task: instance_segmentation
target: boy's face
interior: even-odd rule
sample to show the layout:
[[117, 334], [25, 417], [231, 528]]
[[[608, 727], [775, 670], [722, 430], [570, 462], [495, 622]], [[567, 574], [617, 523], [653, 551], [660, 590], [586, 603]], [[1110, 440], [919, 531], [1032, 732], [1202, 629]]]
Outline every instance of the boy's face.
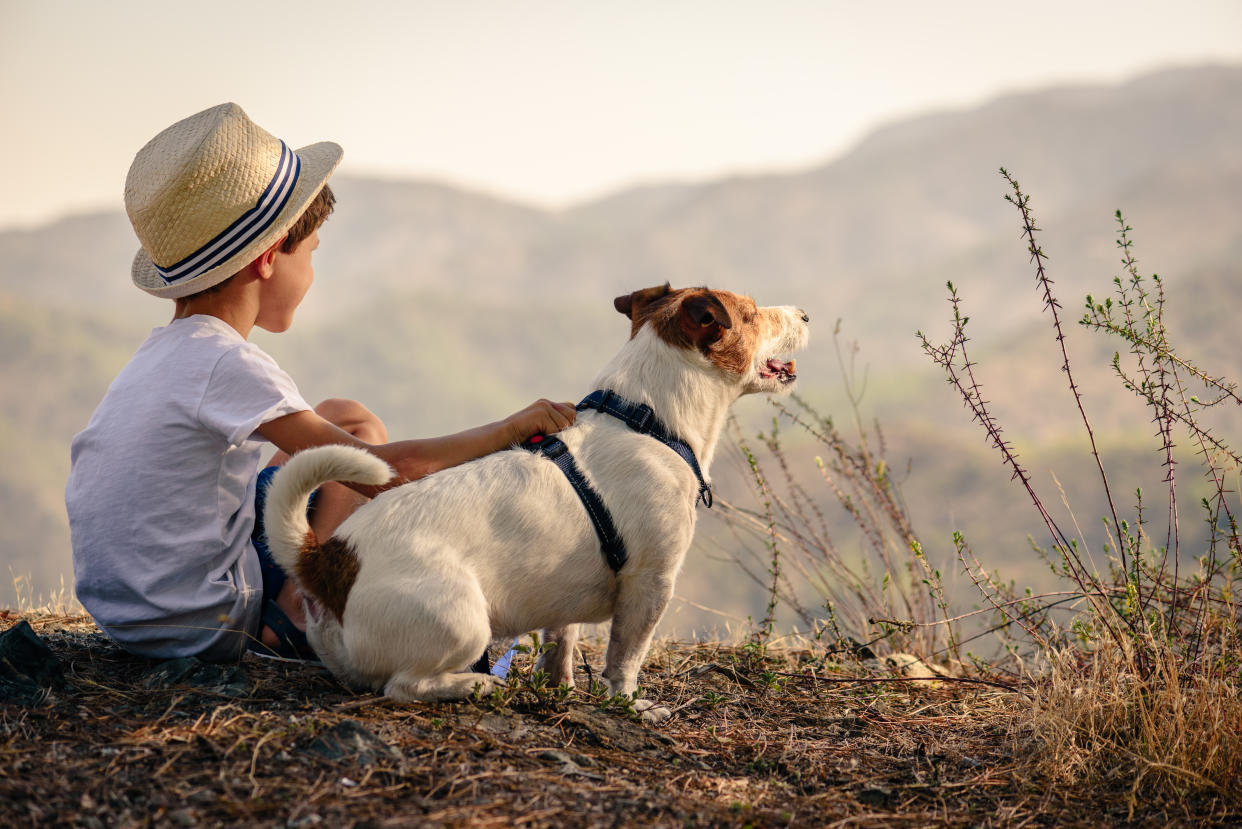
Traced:
[[270, 332], [279, 333], [289, 329], [295, 312], [311, 286], [314, 276], [312, 253], [320, 244], [317, 229], [298, 244], [291, 253], [285, 253], [277, 249], [273, 262], [273, 271], [271, 277], [263, 282], [260, 309], [256, 325]]

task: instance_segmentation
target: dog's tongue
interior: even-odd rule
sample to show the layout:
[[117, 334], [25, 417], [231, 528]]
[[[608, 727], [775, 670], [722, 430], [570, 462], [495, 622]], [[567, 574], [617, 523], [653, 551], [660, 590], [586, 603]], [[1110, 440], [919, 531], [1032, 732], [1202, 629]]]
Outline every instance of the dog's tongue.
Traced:
[[791, 377], [796, 376], [796, 360], [791, 360], [786, 362], [777, 358], [773, 358], [768, 360], [766, 364], [767, 372], [765, 372], [765, 376], [785, 375]]

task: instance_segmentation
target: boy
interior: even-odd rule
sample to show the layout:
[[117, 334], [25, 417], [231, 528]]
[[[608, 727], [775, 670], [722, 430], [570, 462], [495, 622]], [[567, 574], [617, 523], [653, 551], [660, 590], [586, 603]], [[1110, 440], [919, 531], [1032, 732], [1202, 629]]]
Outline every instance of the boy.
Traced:
[[[109, 636], [132, 652], [158, 658], [188, 656], [227, 661], [262, 643], [283, 656], [308, 657], [300, 594], [266, 556], [256, 518], [262, 516], [258, 464], [264, 441], [277, 446], [276, 465], [298, 450], [330, 442], [366, 447], [397, 470], [390, 487], [516, 444], [535, 433], [556, 433], [574, 420], [573, 406], [542, 400], [501, 421], [446, 437], [388, 443], [384, 423], [357, 402], [331, 399], [313, 409], [303, 401], [292, 379], [247, 338], [253, 327], [285, 332], [313, 279], [312, 252], [318, 244], [318, 228], [333, 209], [334, 197], [325, 183], [343, 155], [339, 145], [324, 141], [295, 151], [254, 124], [236, 104], [224, 104], [189, 117], [158, 134], [136, 155], [125, 184], [126, 209], [141, 244], [131, 269], [134, 283], [150, 294], [175, 300], [173, 321], [153, 331], [112, 384], [85, 430], [74, 438], [67, 493], [77, 597]], [[311, 527], [322, 540], [370, 494], [329, 483], [317, 493]]]

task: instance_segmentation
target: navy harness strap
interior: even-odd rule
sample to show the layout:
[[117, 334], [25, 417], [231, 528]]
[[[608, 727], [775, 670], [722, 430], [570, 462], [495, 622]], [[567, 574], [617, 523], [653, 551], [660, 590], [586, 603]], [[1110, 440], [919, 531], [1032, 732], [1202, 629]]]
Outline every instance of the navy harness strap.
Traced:
[[635, 431], [653, 437], [677, 453], [692, 469], [700, 485], [698, 499], [709, 509], [713, 504], [711, 486], [705, 480], [696, 457], [691, 449], [686, 443], [670, 433], [667, 428], [655, 416], [650, 406], [632, 402], [609, 390], [595, 390], [577, 405], [577, 410], [594, 409], [620, 419]]
[[562, 471], [583, 504], [599, 539], [605, 559], [613, 572], [619, 572], [626, 562], [627, 554], [624, 543], [615, 527], [611, 515], [597, 492], [590, 485], [574, 460], [563, 441], [553, 436], [543, 436], [535, 435], [522, 444], [522, 448], [542, 454], [551, 461]]
[[[565, 443], [555, 436], [534, 435], [520, 445], [523, 449], [544, 455], [562, 471], [583, 504], [599, 539], [602, 551], [611, 569], [618, 573], [627, 561], [627, 551], [610, 514], [599, 495], [591, 486], [575, 462]], [[710, 484], [705, 481], [696, 457], [687, 444], [669, 433], [667, 429], [655, 416], [650, 406], [633, 403], [608, 390], [596, 390], [577, 405], [578, 410], [593, 409], [620, 419], [635, 431], [655, 438], [678, 454], [692, 469], [700, 484], [698, 499], [711, 509], [713, 502]]]

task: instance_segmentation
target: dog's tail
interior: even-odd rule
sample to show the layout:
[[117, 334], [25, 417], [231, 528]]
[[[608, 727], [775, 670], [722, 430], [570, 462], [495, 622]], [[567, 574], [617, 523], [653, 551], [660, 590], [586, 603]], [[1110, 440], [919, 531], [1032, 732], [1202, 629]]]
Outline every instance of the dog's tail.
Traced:
[[386, 483], [393, 477], [393, 471], [383, 460], [362, 449], [341, 445], [329, 445], [304, 450], [296, 454], [275, 474], [265, 499], [264, 524], [269, 549], [276, 563], [289, 574], [297, 574], [300, 559], [304, 552], [318, 550], [320, 543], [311, 530], [306, 516], [310, 494], [325, 482], [343, 481], [376, 486]]

